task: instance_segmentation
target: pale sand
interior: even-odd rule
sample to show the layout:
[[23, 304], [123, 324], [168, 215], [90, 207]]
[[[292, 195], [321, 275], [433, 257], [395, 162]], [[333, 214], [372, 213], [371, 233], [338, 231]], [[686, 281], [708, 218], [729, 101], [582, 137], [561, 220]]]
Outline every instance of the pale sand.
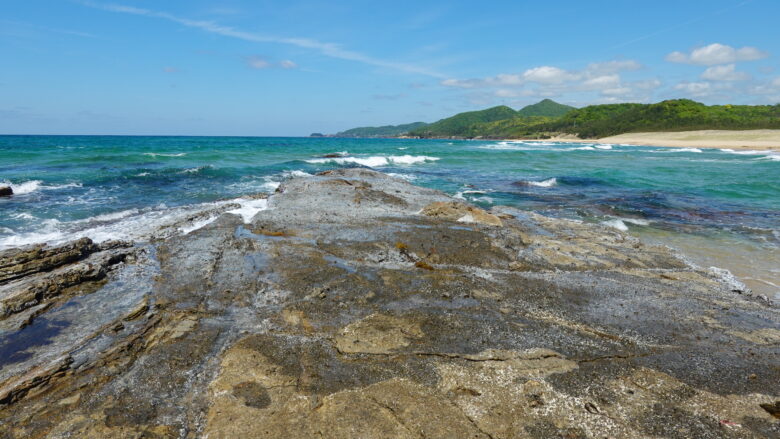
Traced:
[[599, 142], [608, 143], [619, 143], [639, 145], [674, 147], [719, 148], [762, 150], [780, 150], [780, 130], [746, 130], [742, 131], [726, 130], [708, 130], [677, 132], [630, 133], [598, 139]]

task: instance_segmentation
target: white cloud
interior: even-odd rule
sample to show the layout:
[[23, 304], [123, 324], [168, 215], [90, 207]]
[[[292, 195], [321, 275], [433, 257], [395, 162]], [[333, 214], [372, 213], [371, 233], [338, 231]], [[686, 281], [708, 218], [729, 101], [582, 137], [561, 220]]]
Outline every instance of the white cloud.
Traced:
[[251, 68], [256, 69], [266, 69], [271, 67], [271, 63], [261, 57], [257, 56], [252, 56], [247, 58], [247, 63]]
[[634, 60], [623, 60], [589, 64], [582, 70], [567, 70], [552, 66], [539, 66], [528, 69], [519, 74], [499, 74], [493, 77], [465, 79], [445, 79], [439, 83], [445, 87], [464, 88], [493, 87], [523, 87], [530, 84], [535, 84], [541, 87], [558, 87], [568, 84], [576, 83], [578, 87], [593, 89], [613, 87], [620, 83], [621, 79], [618, 73], [624, 71], [641, 69], [642, 65]]
[[570, 72], [553, 66], [540, 66], [525, 71], [522, 75], [522, 79], [527, 82], [533, 82], [543, 84], [559, 84], [564, 82], [576, 80], [579, 76], [575, 73]]
[[620, 84], [621, 80], [620, 76], [617, 74], [612, 74], [610, 75], [606, 75], [598, 76], [585, 80], [582, 84], [586, 87], [596, 89], [602, 89], [614, 87]]
[[681, 91], [689, 95], [698, 97], [703, 96], [709, 95], [712, 89], [710, 82], [689, 82], [685, 81], [687, 82], [682, 82], [674, 86], [674, 89]]
[[474, 79], [465, 80], [453, 79], [446, 79], [441, 81], [441, 85], [448, 87], [461, 88], [472, 88], [477, 87], [482, 85], [480, 80]]
[[632, 85], [636, 88], [642, 90], [652, 90], [657, 88], [661, 86], [662, 84], [660, 80], [656, 78], [652, 79], [632, 82]]
[[440, 82], [443, 86], [468, 89], [483, 88], [497, 88], [491, 95], [501, 98], [510, 98], [534, 96], [554, 97], [570, 93], [597, 92], [604, 96], [620, 96], [626, 98], [645, 100], [649, 98], [649, 94], [661, 84], [657, 79], [641, 81], [624, 82], [619, 72], [642, 69], [642, 64], [632, 60], [618, 60], [590, 64], [581, 70], [567, 70], [553, 66], [540, 66], [528, 69], [519, 74], [501, 74], [491, 77], [460, 80], [461, 79], [450, 79]]
[[509, 74], [500, 74], [495, 77], [495, 83], [499, 85], [509, 86], [516, 85], [522, 85], [525, 79], [521, 75]]
[[285, 69], [293, 69], [298, 67], [298, 65], [294, 62], [290, 60], [284, 60], [280, 62], [280, 66]]
[[465, 79], [448, 79], [440, 82], [442, 86], [467, 89], [494, 88], [492, 93], [477, 92], [482, 98], [490, 97], [505, 99], [528, 97], [559, 97], [574, 93], [596, 92], [608, 101], [615, 100], [625, 100], [646, 101], [651, 99], [653, 93], [662, 83], [657, 79], [634, 81], [624, 81], [620, 72], [638, 70], [644, 67], [634, 60], [619, 60], [589, 64], [580, 70], [568, 70], [553, 66], [539, 66], [528, 69], [518, 74], [500, 74], [493, 77]]
[[675, 51], [670, 53], [665, 57], [666, 61], [672, 62], [675, 63], [685, 63], [689, 62], [689, 56], [679, 51]]
[[75, 0], [86, 6], [112, 12], [158, 18], [170, 21], [187, 27], [194, 28], [210, 33], [251, 42], [284, 44], [317, 51], [323, 55], [333, 58], [352, 61], [368, 65], [400, 71], [405, 73], [422, 75], [436, 78], [445, 79], [444, 75], [421, 66], [376, 58], [357, 52], [342, 48], [340, 45], [307, 38], [271, 36], [243, 31], [229, 26], [220, 25], [211, 21], [194, 20], [180, 17], [163, 12], [123, 5], [98, 3], [88, 0]]
[[742, 81], [751, 79], [750, 75], [745, 72], [737, 72], [735, 64], [729, 64], [725, 65], [712, 66], [708, 68], [702, 73], [701, 78], [703, 79], [717, 81]]
[[629, 87], [615, 87], [617, 88], [612, 88], [601, 90], [601, 94], [605, 96], [621, 97], [631, 95], [634, 90]]
[[677, 51], [670, 53], [665, 59], [670, 62], [712, 66], [713, 65], [727, 64], [744, 61], [753, 61], [769, 57], [768, 53], [757, 48], [748, 46], [737, 49], [730, 46], [716, 43], [694, 49], [690, 54]]
[[586, 71], [596, 74], [603, 74], [616, 73], [622, 71], [633, 71], [641, 69], [642, 65], [638, 62], [633, 60], [615, 60], [611, 61], [596, 63], [592, 63], [587, 66]]
[[779, 87], [780, 89], [780, 77], [776, 77], [772, 82], [772, 85], [775, 87]]

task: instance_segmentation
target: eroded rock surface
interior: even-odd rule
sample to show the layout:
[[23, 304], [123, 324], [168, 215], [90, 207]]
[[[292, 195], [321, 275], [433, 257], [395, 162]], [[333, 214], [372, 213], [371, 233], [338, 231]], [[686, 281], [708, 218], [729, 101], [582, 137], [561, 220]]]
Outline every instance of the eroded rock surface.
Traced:
[[0, 255], [1, 297], [10, 297], [93, 257], [114, 262], [94, 288], [72, 289], [48, 306], [40, 300], [24, 309], [6, 305], [8, 323], [20, 313], [39, 311], [24, 328], [6, 324], [0, 331], [0, 438], [57, 437], [102, 438], [146, 437], [483, 438], [779, 437], [780, 317], [777, 307], [736, 292], [711, 272], [692, 268], [665, 248], [648, 246], [613, 230], [501, 208], [489, 212], [366, 169], [348, 169], [287, 181], [268, 199], [269, 207], [248, 223], [228, 213], [197, 231], [134, 247], [126, 262], [107, 256], [127, 247], [89, 251], [95, 245], [81, 241], [59, 250], [39, 248]]

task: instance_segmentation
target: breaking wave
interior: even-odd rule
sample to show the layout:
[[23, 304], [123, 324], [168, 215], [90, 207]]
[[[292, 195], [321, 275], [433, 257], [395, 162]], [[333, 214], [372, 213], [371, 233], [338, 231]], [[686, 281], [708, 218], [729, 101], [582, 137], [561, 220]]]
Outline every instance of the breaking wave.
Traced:
[[345, 164], [357, 164], [368, 167], [382, 167], [396, 165], [409, 165], [437, 161], [439, 157], [422, 156], [403, 155], [399, 156], [381, 156], [359, 157], [350, 156], [346, 157], [319, 158], [306, 160], [307, 163], [318, 164], [333, 163], [342, 165]]

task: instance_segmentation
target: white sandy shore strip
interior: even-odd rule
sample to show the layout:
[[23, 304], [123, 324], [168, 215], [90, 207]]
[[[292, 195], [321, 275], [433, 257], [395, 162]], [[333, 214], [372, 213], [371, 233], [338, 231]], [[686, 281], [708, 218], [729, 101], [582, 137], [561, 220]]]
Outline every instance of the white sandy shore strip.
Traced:
[[780, 130], [762, 129], [764, 130], [708, 130], [673, 132], [630, 133], [593, 140], [587, 139], [580, 139], [574, 136], [561, 136], [548, 140], [558, 142], [584, 142], [591, 143], [595, 141], [603, 143], [618, 144], [627, 144], [648, 146], [671, 147], [720, 148], [727, 148], [737, 150], [780, 150]]

